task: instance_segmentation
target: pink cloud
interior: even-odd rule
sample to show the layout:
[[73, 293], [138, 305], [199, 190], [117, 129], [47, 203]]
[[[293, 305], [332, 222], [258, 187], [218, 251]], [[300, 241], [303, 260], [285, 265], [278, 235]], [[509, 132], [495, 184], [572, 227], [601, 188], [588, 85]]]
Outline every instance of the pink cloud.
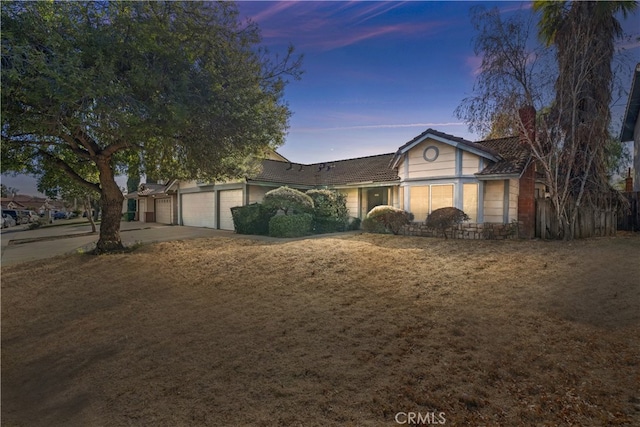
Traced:
[[483, 58], [479, 56], [470, 56], [465, 59], [465, 63], [470, 70], [471, 70], [471, 75], [476, 76], [481, 73], [482, 69], [482, 64]]
[[374, 129], [388, 129], [411, 128], [431, 128], [438, 127], [461, 126], [466, 124], [462, 122], [425, 122], [423, 123], [410, 123], [402, 124], [404, 123], [395, 124], [391, 123], [387, 124], [367, 125], [346, 126], [321, 128], [297, 128], [296, 131], [301, 132], [333, 131], [355, 130]]
[[437, 28], [447, 24], [443, 22], [420, 22], [389, 24], [365, 24], [373, 19], [394, 9], [401, 6], [402, 2], [352, 2], [341, 4], [335, 8], [333, 3], [297, 1], [299, 2], [276, 2], [252, 16], [252, 20], [260, 23], [263, 37], [267, 40], [274, 40], [288, 42], [296, 40], [296, 48], [328, 50], [349, 46], [364, 41], [375, 38], [398, 35], [407, 36], [423, 36]]
[[255, 15], [250, 18], [254, 21], [258, 22], [262, 22], [271, 18], [288, 9], [290, 9], [296, 6], [298, 2], [296, 1], [281, 1], [279, 2], [267, 3], [271, 6], [259, 13]]
[[498, 9], [501, 14], [506, 13], [531, 9], [533, 7], [533, 3], [531, 2], [526, 2], [524, 3], [517, 3], [517, 4], [501, 8]]

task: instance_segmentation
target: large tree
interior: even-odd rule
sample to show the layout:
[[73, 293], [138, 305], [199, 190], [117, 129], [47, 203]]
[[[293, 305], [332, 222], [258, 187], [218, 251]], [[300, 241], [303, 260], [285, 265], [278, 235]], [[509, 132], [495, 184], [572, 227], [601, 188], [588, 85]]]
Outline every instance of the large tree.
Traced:
[[102, 220], [96, 251], [103, 252], [122, 249], [119, 231], [123, 196], [113, 177], [126, 171], [129, 160], [139, 155], [144, 169], [176, 178], [214, 180], [240, 176], [247, 158], [260, 155], [282, 144], [290, 113], [282, 98], [287, 76], [299, 77], [300, 58], [292, 59], [291, 48], [283, 58], [272, 58], [258, 46], [261, 40], [258, 27], [252, 22], [240, 22], [235, 4], [230, 2], [2, 2], [2, 169], [41, 175], [51, 168], [58, 168], [87, 189], [100, 192]]
[[[598, 208], [612, 200], [607, 180], [607, 172], [611, 169], [613, 152], [617, 145], [612, 143], [609, 134], [610, 115], [609, 108], [612, 86], [612, 63], [615, 38], [621, 34], [619, 22], [615, 19], [616, 13], [623, 12], [624, 16], [636, 6], [634, 2], [539, 2], [534, 5], [543, 13], [537, 27], [545, 43], [537, 46], [529, 36], [533, 21], [522, 12], [506, 19], [495, 9], [488, 11], [479, 8], [474, 12], [472, 21], [478, 33], [475, 42], [476, 54], [482, 57], [482, 64], [474, 89], [474, 94], [463, 101], [455, 112], [469, 124], [471, 129], [490, 137], [508, 136], [517, 132], [527, 137], [525, 141], [531, 149], [538, 171], [543, 174], [559, 225], [558, 236], [571, 239], [579, 208], [587, 204]], [[536, 132], [528, 132], [534, 121], [538, 110]], [[541, 58], [549, 58], [551, 53], [555, 54], [554, 64]], [[525, 113], [523, 117], [518, 116], [517, 111]]]
[[494, 138], [510, 136], [516, 133], [519, 127], [518, 110], [522, 105], [531, 105], [538, 109], [550, 101], [550, 81], [548, 77], [553, 71], [549, 62], [549, 51], [535, 42], [534, 30], [535, 26], [535, 16], [526, 9], [520, 10], [505, 18], [497, 8], [488, 9], [482, 6], [476, 6], [471, 9], [471, 23], [476, 32], [473, 42], [475, 54], [482, 60], [473, 90], [473, 94], [463, 99], [455, 111], [456, 116], [467, 123], [470, 131], [478, 133], [485, 138]]
[[542, 128], [534, 150], [539, 157], [555, 160], [547, 163], [553, 168], [546, 171], [547, 175], [563, 178], [552, 190], [557, 216], [561, 223], [560, 237], [571, 238], [580, 206], [588, 205], [597, 208], [609, 208], [613, 200], [609, 179], [612, 145], [610, 134], [611, 115], [610, 106], [614, 80], [612, 66], [615, 50], [614, 41], [623, 35], [621, 24], [617, 19], [619, 13], [624, 18], [638, 6], [634, 1], [589, 2], [585, 1], [560, 1], [556, 2], [536, 1], [533, 8], [540, 12], [539, 35], [548, 46], [554, 46], [558, 71], [555, 83], [555, 95], [554, 100], [542, 122]]

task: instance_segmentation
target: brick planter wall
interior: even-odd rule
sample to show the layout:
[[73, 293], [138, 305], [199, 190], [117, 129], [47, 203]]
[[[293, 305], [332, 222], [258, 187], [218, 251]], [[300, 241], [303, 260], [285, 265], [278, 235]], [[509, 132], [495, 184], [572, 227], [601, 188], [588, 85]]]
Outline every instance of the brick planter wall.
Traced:
[[[517, 239], [519, 236], [518, 230], [522, 225], [522, 223], [515, 222], [511, 224], [493, 223], [463, 223], [458, 225], [452, 229], [447, 229], [447, 237], [455, 239], [485, 239], [490, 240]], [[431, 237], [444, 237], [441, 232], [426, 227], [425, 223], [414, 222], [403, 227], [399, 234], [412, 236]]]

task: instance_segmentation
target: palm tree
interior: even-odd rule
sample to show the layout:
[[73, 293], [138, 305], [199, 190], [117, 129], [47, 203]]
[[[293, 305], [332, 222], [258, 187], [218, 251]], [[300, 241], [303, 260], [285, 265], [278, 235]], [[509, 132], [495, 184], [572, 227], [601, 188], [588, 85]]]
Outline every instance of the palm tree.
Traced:
[[534, 9], [541, 13], [539, 25], [539, 36], [548, 46], [555, 45], [558, 68], [558, 75], [555, 85], [555, 99], [549, 121], [556, 123], [561, 140], [554, 143], [562, 145], [558, 162], [562, 162], [561, 169], [567, 178], [563, 186], [574, 207], [566, 216], [568, 223], [577, 216], [577, 207], [586, 203], [601, 207], [609, 192], [607, 172], [606, 143], [610, 140], [608, 131], [611, 120], [610, 109], [613, 75], [611, 67], [615, 51], [614, 40], [622, 35], [622, 27], [616, 16], [621, 13], [624, 19], [638, 7], [636, 1], [562, 1], [556, 2], [534, 1]]

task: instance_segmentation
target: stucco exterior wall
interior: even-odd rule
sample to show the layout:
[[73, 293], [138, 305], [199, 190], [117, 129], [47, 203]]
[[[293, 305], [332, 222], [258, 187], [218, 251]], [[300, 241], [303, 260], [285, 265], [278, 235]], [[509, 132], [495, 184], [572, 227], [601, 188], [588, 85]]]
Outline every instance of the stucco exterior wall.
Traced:
[[199, 187], [196, 181], [195, 180], [193, 181], [180, 181], [179, 184], [179, 189], [183, 190], [186, 189]]
[[341, 189], [338, 191], [346, 196], [346, 206], [349, 211], [349, 216], [354, 217], [358, 217], [358, 188], [351, 188], [349, 189]]
[[247, 185], [248, 197], [248, 202], [249, 204], [262, 202], [266, 193], [271, 190], [278, 187], [267, 187], [252, 185]]

